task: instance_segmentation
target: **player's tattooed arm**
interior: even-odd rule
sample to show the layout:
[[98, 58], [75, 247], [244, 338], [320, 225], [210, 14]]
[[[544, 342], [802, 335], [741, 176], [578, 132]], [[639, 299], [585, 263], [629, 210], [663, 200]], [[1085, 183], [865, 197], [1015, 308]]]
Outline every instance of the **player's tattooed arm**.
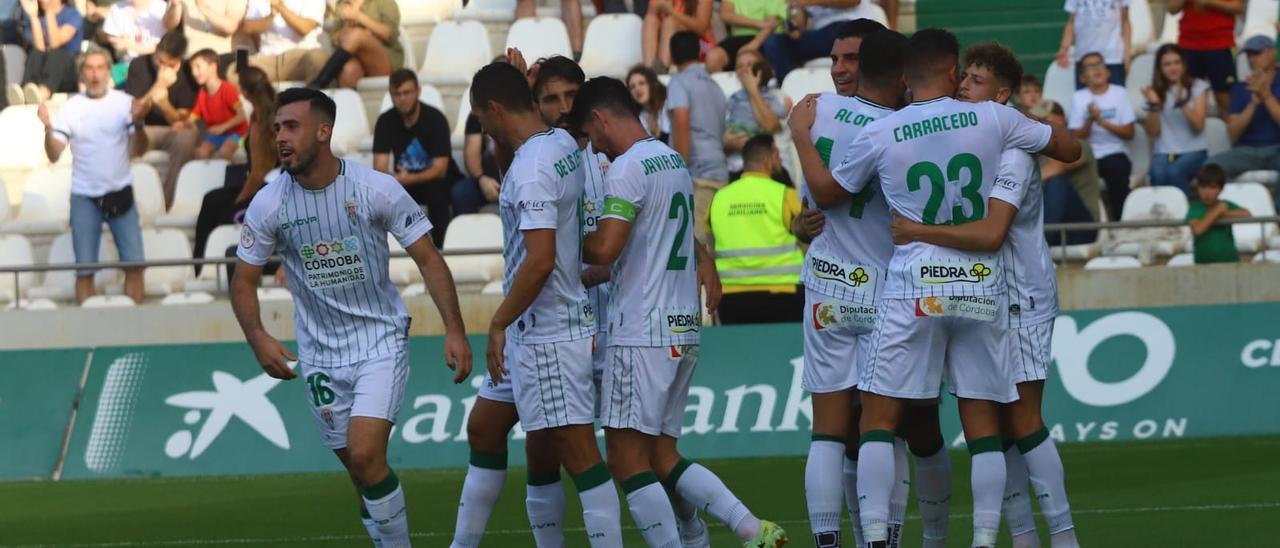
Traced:
[[554, 229], [523, 230], [526, 252], [526, 257], [516, 272], [504, 299], [494, 314], [488, 329], [489, 344], [486, 356], [490, 373], [496, 383], [506, 375], [503, 366], [503, 352], [505, 344], [505, 329], [517, 320], [522, 313], [531, 305], [543, 288], [555, 267], [556, 233]]
[[254, 265], [239, 259], [230, 287], [231, 301], [233, 311], [241, 327], [263, 370], [271, 377], [285, 380], [297, 377], [289, 363], [297, 359], [281, 343], [267, 332], [261, 321], [259, 302], [257, 292], [263, 269], [261, 265]]
[[455, 283], [448, 265], [434, 245], [429, 236], [423, 236], [405, 249], [417, 265], [423, 277], [426, 286], [445, 326], [446, 333], [445, 346], [445, 355], [446, 365], [455, 371], [453, 380], [456, 385], [469, 377], [472, 369], [472, 352], [465, 335], [465, 325], [461, 315]]
[[894, 210], [891, 230], [894, 243], [900, 245], [912, 242], [922, 242], [955, 249], [980, 252], [994, 252], [1003, 246], [1009, 229], [1018, 211], [1016, 207], [1002, 200], [993, 198], [988, 200], [988, 215], [980, 220], [957, 225], [926, 225], [910, 220]]

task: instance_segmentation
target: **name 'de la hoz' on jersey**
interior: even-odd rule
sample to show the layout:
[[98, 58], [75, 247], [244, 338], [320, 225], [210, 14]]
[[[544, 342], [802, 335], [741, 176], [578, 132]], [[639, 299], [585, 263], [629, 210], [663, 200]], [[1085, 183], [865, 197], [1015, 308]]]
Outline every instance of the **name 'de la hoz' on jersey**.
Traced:
[[351, 236], [344, 239], [303, 245], [298, 250], [304, 260], [303, 265], [307, 284], [310, 289], [321, 289], [337, 287], [364, 281], [368, 278], [364, 263], [359, 253], [360, 247], [358, 238]]
[[643, 175], [649, 175], [659, 171], [680, 169], [684, 169], [686, 165], [679, 154], [671, 154], [667, 155], [663, 155], [642, 159], [641, 164], [644, 170]]

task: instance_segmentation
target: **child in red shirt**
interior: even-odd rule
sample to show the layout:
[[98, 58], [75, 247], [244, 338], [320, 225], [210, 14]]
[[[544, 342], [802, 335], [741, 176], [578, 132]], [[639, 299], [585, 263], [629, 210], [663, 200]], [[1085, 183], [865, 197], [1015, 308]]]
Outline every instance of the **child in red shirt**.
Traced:
[[204, 49], [195, 53], [189, 61], [192, 75], [197, 84], [201, 86], [194, 108], [191, 112], [190, 123], [203, 120], [206, 128], [204, 138], [195, 152], [196, 159], [209, 159], [216, 153], [220, 157], [230, 162], [248, 128], [247, 120], [238, 89], [234, 84], [222, 80], [218, 74], [219, 63], [217, 54], [213, 50]]

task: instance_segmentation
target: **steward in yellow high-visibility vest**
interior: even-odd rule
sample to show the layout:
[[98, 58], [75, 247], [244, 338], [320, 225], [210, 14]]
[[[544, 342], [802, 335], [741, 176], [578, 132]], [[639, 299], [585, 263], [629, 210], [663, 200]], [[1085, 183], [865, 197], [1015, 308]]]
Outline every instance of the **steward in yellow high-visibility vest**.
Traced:
[[799, 290], [799, 279], [804, 260], [801, 244], [791, 232], [792, 221], [802, 211], [796, 190], [774, 180], [769, 174], [780, 170], [781, 162], [778, 150], [771, 135], [760, 135], [749, 140], [743, 149], [744, 171], [741, 177], [715, 193], [708, 216], [714, 247], [715, 262], [723, 287], [723, 297], [719, 310], [721, 324], [801, 321], [803, 312], [803, 292]]

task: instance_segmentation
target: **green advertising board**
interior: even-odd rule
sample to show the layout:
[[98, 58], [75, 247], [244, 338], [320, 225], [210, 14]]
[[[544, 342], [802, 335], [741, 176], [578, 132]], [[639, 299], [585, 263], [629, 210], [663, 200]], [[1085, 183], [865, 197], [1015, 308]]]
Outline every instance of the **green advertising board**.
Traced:
[[17, 351], [0, 353], [0, 479], [33, 478], [49, 478], [53, 473], [60, 453], [65, 432], [90, 351], [86, 349], [61, 349], [45, 351]]
[[[1274, 322], [1280, 303], [1067, 313], [1057, 319], [1053, 349], [1055, 364], [1047, 384], [1045, 414], [1054, 437], [1062, 443], [1280, 433], [1280, 333]], [[322, 447], [306, 399], [309, 393], [303, 380], [277, 381], [263, 374], [246, 344], [96, 348], [69, 444], [63, 478], [300, 472], [338, 469], [337, 460]], [[810, 399], [800, 386], [803, 358], [800, 325], [707, 327], [686, 413], [682, 452], [698, 458], [805, 454], [810, 430]], [[392, 465], [399, 468], [462, 467], [467, 461], [466, 422], [481, 378], [482, 361], [470, 381], [454, 386], [442, 361], [442, 338], [424, 337], [411, 340], [412, 372], [390, 447]], [[52, 438], [61, 438], [64, 424], [51, 419], [18, 431], [1, 424], [7, 454], [0, 466], [0, 478], [39, 476], [54, 467]], [[41, 371], [82, 370], [62, 362], [83, 362], [84, 352], [36, 354], [15, 362], [15, 353], [3, 353], [10, 379], [33, 379]], [[73, 395], [55, 383], [26, 396], [66, 418]], [[944, 402], [943, 428], [952, 443], [962, 442], [952, 400]], [[521, 461], [523, 433], [515, 431], [511, 447], [513, 462]], [[477, 357], [483, 356], [484, 338], [470, 339]], [[10, 464], [14, 450], [25, 467]]]

